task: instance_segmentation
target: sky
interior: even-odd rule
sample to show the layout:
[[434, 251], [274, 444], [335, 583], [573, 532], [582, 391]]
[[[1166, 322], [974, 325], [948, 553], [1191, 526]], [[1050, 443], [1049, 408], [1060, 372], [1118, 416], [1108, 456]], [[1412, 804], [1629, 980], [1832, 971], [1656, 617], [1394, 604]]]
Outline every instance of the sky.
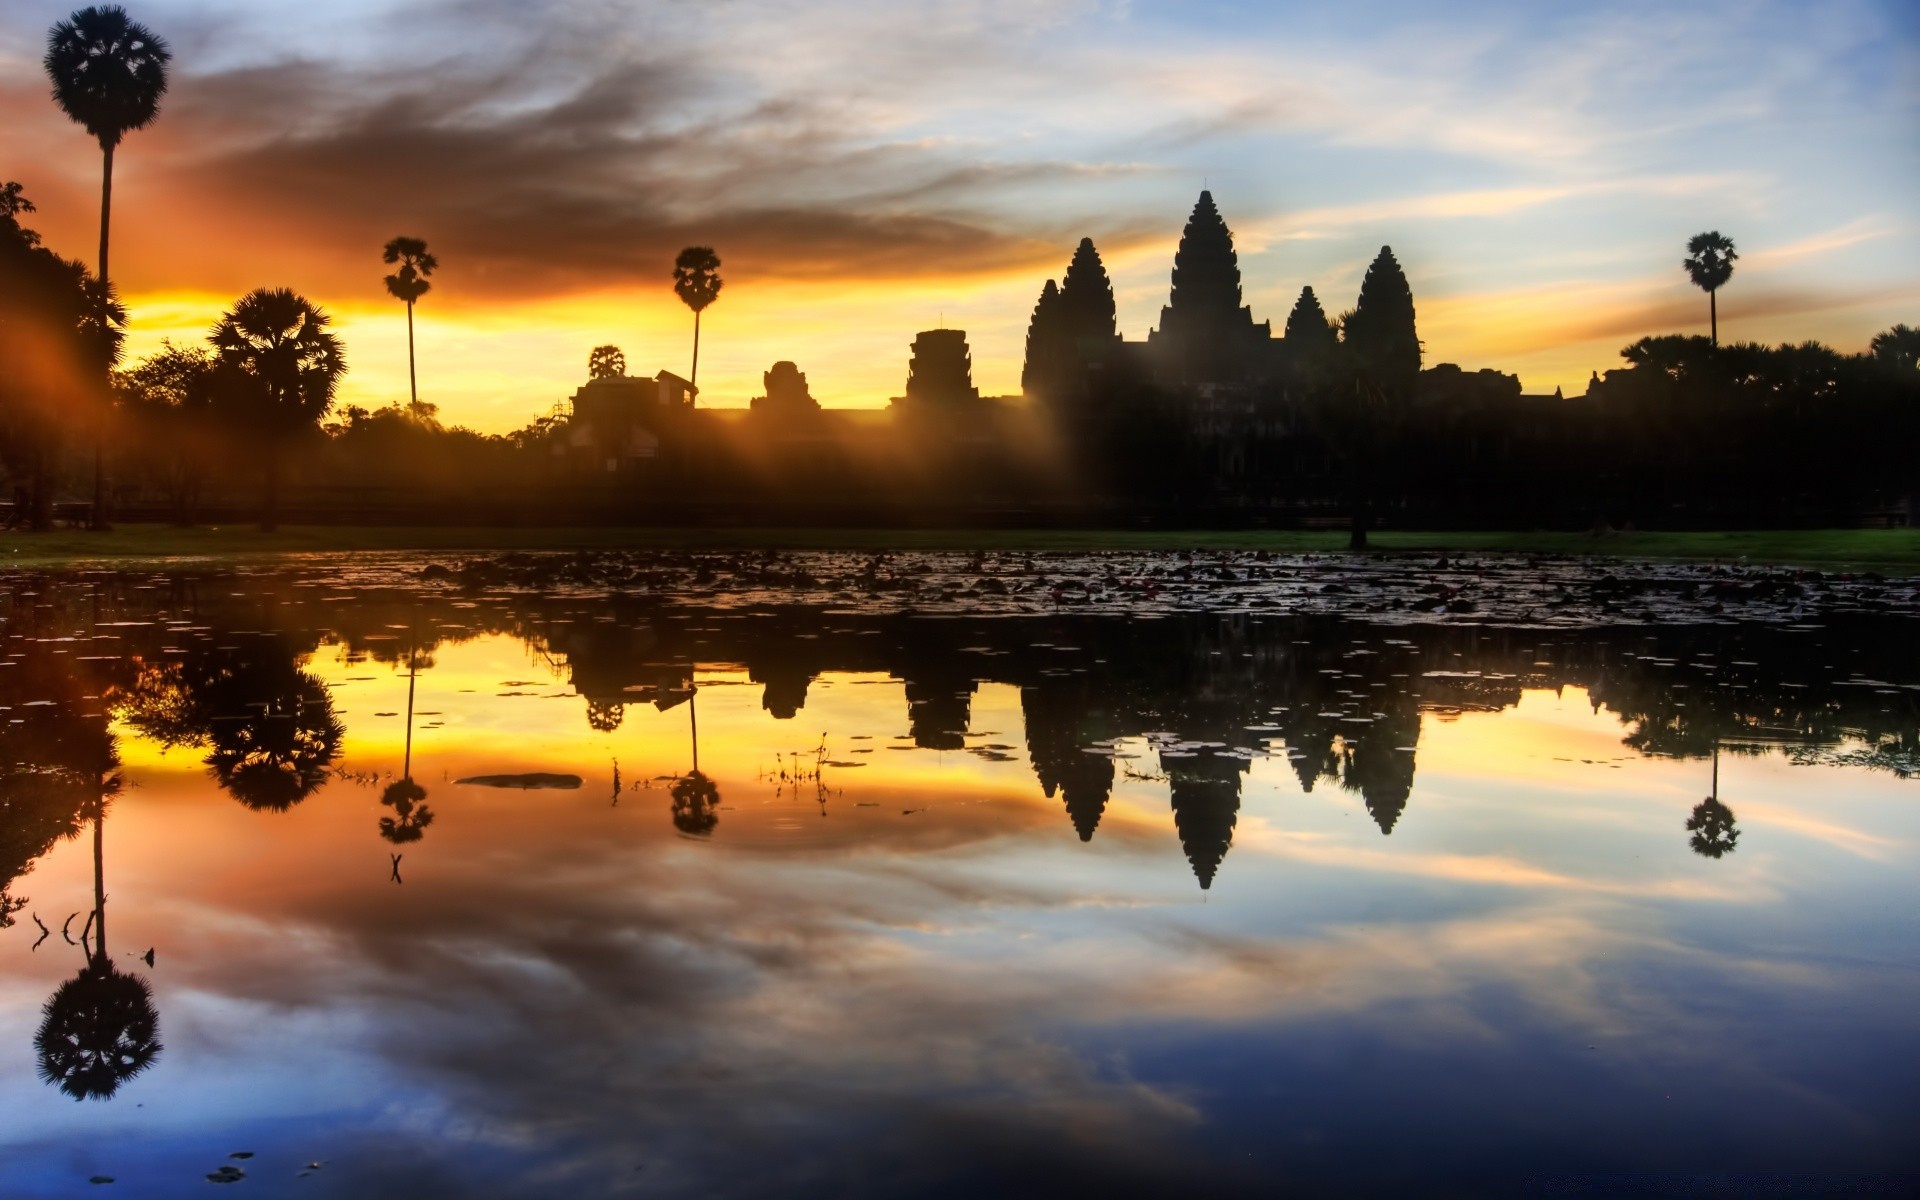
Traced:
[[[1741, 259], [1719, 302], [1723, 337], [1772, 343], [1819, 339], [1851, 353], [1890, 325], [1920, 317], [1920, 12], [1903, 0], [1659, 3], [1153, 3], [1146, 0], [807, 0], [329, 0], [133, 0], [131, 14], [171, 42], [174, 79], [155, 126], [130, 135], [116, 156], [112, 267], [132, 317], [131, 354], [199, 338], [238, 295], [258, 286], [291, 286], [330, 311], [348, 349], [340, 402], [372, 407], [407, 399], [406, 311], [383, 291], [380, 247], [395, 234], [425, 238], [442, 263], [416, 313], [421, 394], [449, 421], [502, 433], [550, 412], [584, 381], [591, 348], [619, 344], [634, 374], [689, 370], [693, 318], [670, 291], [673, 255], [691, 243], [715, 246], [727, 285], [702, 320], [701, 404], [744, 407], [775, 360], [796, 361], [825, 405], [877, 407], [904, 390], [909, 344], [920, 329], [965, 328], [983, 393], [1017, 393], [1026, 324], [1043, 282], [1061, 275], [1079, 237], [1092, 236], [1114, 278], [1121, 333], [1141, 340], [1158, 322], [1178, 235], [1200, 189], [1210, 187], [1237, 240], [1246, 301], [1277, 328], [1309, 284], [1331, 314], [1351, 307], [1367, 263], [1389, 244], [1412, 282], [1427, 361], [1515, 372], [1529, 391], [1578, 393], [1640, 335], [1706, 331], [1707, 303], [1679, 267], [1688, 236], [1710, 228], [1735, 239]], [[49, 245], [91, 262], [97, 237], [99, 150], [53, 106], [39, 62], [46, 31], [72, 4], [11, 0], [0, 9], [0, 178], [21, 181]]]

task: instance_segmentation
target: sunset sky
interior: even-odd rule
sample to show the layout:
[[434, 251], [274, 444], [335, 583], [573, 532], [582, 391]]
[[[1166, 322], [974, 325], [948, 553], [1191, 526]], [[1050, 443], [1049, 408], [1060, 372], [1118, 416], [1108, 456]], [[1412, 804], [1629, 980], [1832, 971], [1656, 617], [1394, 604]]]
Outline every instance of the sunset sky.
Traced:
[[[672, 256], [687, 243], [716, 246], [728, 285], [703, 322], [702, 404], [744, 406], [771, 362], [794, 359], [827, 405], [879, 406], [903, 389], [912, 334], [942, 324], [968, 330], [983, 392], [1017, 392], [1025, 324], [1042, 283], [1062, 272], [1077, 238], [1092, 235], [1115, 278], [1122, 333], [1143, 339], [1165, 301], [1174, 241], [1200, 187], [1210, 186], [1236, 235], [1248, 303], [1278, 327], [1303, 284], [1335, 312], [1351, 306], [1367, 261], [1389, 243], [1411, 277], [1428, 359], [1517, 372], [1529, 390], [1577, 392], [1632, 339], [1651, 332], [1705, 331], [1707, 304], [1678, 267], [1688, 235], [1714, 228], [1736, 239], [1742, 258], [1720, 304], [1723, 337], [1774, 342], [1816, 338], [1853, 352], [1887, 325], [1920, 318], [1920, 13], [1909, 2], [1539, 3], [1177, 3], [1017, 0], [924, 2], [371, 0], [131, 0], [130, 12], [172, 42], [175, 80], [154, 128], [128, 137], [115, 166], [114, 274], [132, 310], [135, 355], [167, 338], [197, 340], [235, 296], [258, 285], [293, 286], [335, 313], [350, 356], [341, 401], [375, 407], [407, 395], [404, 309], [384, 295], [379, 247], [396, 233], [425, 237], [444, 264], [418, 313], [422, 394], [450, 420], [502, 432], [547, 412], [581, 383], [592, 346], [620, 344], [634, 373], [688, 369], [692, 319], [669, 290]], [[46, 29], [74, 4], [12, 0], [0, 9], [0, 179], [18, 179], [41, 210], [30, 220], [61, 253], [93, 260], [99, 152], [53, 105], [40, 63]]]

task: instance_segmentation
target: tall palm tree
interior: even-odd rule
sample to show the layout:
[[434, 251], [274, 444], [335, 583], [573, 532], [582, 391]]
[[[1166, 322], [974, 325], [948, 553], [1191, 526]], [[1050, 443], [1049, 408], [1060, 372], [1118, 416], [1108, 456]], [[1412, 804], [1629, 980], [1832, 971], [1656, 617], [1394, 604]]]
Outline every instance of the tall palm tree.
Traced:
[[693, 383], [696, 396], [700, 322], [701, 312], [716, 299], [723, 286], [723, 281], [717, 272], [722, 262], [711, 247], [695, 246], [683, 249], [677, 257], [673, 273], [675, 294], [694, 312], [696, 318], [692, 367], [689, 383]]
[[429, 252], [424, 240], [402, 236], [391, 239], [384, 247], [382, 260], [389, 265], [400, 264], [396, 273], [385, 276], [384, 281], [389, 293], [407, 305], [410, 391], [412, 408], [417, 410], [419, 405], [415, 364], [413, 311], [415, 302], [431, 289], [427, 279], [438, 266], [437, 258]]
[[1733, 263], [1738, 258], [1733, 241], [1714, 230], [1694, 235], [1687, 244], [1687, 257], [1682, 264], [1694, 285], [1707, 292], [1710, 300], [1710, 326], [1713, 344], [1717, 347], [1717, 290], [1728, 282], [1734, 270]]
[[1739, 833], [1733, 811], [1722, 803], [1718, 796], [1718, 760], [1719, 744], [1716, 738], [1712, 754], [1712, 781], [1709, 796], [1693, 809], [1685, 827], [1691, 835], [1689, 843], [1694, 852], [1704, 857], [1719, 859], [1736, 850]]
[[[126, 133], [145, 128], [156, 119], [161, 96], [167, 91], [167, 67], [172, 55], [163, 39], [135, 21], [119, 5], [86, 7], [50, 28], [44, 66], [52, 82], [54, 100], [69, 117], [97, 139], [103, 154], [99, 249], [97, 276], [102, 283], [102, 305], [111, 282], [109, 267], [109, 239], [114, 151]], [[104, 528], [103, 420], [96, 426], [94, 444], [95, 471], [92, 528]]]
[[690, 737], [692, 746], [693, 766], [689, 774], [676, 780], [670, 787], [673, 825], [683, 833], [698, 836], [708, 836], [717, 824], [717, 808], [721, 798], [716, 783], [698, 767], [697, 684], [693, 684], [689, 697]]
[[125, 1081], [151, 1067], [162, 1051], [152, 990], [144, 978], [117, 970], [107, 946], [104, 876], [103, 826], [109, 799], [121, 790], [117, 753], [109, 741], [102, 757], [88, 773], [97, 792], [91, 804], [94, 833], [94, 909], [82, 938], [88, 959], [78, 975], [62, 984], [46, 1002], [35, 1042], [40, 1078], [77, 1100], [111, 1098]]
[[[383, 790], [381, 804], [394, 809], [394, 816], [382, 816], [378, 822], [381, 837], [395, 845], [419, 841], [435, 818], [431, 810], [424, 802], [428, 792], [411, 778], [411, 746], [419, 655], [417, 643], [409, 643], [409, 681], [402, 777]], [[400, 882], [396, 858], [394, 882]]]
[[278, 472], [282, 442], [304, 428], [311, 428], [331, 409], [338, 381], [346, 370], [343, 345], [327, 328], [332, 318], [290, 289], [258, 289], [241, 298], [208, 335], [223, 370], [218, 398], [234, 422], [258, 437], [266, 458], [261, 530], [270, 532], [277, 528]]

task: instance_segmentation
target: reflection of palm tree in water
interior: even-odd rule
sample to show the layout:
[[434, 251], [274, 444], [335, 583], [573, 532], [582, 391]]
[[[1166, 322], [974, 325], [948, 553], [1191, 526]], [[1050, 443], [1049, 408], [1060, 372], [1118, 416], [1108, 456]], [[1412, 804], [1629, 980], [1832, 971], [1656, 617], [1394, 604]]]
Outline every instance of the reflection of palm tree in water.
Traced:
[[1711, 794], [1694, 808], [1685, 826], [1691, 835], [1690, 845], [1694, 852], [1705, 857], [1719, 859], [1735, 850], [1739, 835], [1733, 811], [1718, 800], [1718, 759], [1719, 747], [1716, 741], [1713, 751], [1712, 781]]
[[88, 962], [74, 978], [63, 983], [46, 1002], [35, 1042], [40, 1078], [77, 1100], [110, 1098], [125, 1081], [150, 1067], [159, 1057], [158, 1020], [150, 986], [142, 976], [118, 972], [110, 958], [106, 933], [103, 828], [108, 798], [119, 791], [120, 777], [112, 770], [98, 777], [98, 797], [93, 806], [95, 906], [81, 938]]
[[402, 778], [387, 786], [382, 795], [381, 803], [394, 810], [394, 815], [381, 817], [379, 821], [380, 836], [395, 845], [417, 842], [423, 838], [425, 829], [433, 822], [434, 814], [424, 802], [427, 792], [411, 778], [411, 739], [414, 715], [418, 660], [417, 649], [410, 644], [409, 659], [409, 683]]
[[675, 781], [670, 788], [673, 825], [683, 833], [698, 836], [710, 835], [718, 822], [717, 809], [720, 798], [717, 785], [700, 771], [698, 763], [697, 689], [689, 695], [690, 732], [692, 744], [693, 767], [689, 774]]
[[587, 708], [587, 720], [590, 727], [598, 732], [609, 733], [618, 730], [624, 719], [624, 702], [617, 700], [608, 700], [600, 698], [589, 698]]
[[216, 682], [218, 712], [225, 708], [245, 706], [243, 715], [213, 717], [207, 733], [212, 748], [207, 761], [221, 787], [255, 811], [287, 811], [322, 786], [345, 733], [324, 684], [290, 662], [248, 661]]

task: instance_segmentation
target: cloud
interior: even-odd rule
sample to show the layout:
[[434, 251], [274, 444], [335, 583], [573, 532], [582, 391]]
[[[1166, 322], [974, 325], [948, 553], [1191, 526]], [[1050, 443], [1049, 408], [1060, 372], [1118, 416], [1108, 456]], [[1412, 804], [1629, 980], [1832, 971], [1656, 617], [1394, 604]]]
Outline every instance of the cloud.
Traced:
[[[887, 114], [844, 94], [756, 94], [696, 47], [581, 46], [563, 27], [482, 56], [455, 53], [415, 66], [302, 58], [180, 74], [167, 101], [165, 118], [123, 157], [123, 279], [128, 286], [235, 291], [281, 276], [328, 296], [376, 294], [379, 275], [342, 249], [375, 246], [402, 230], [428, 238], [468, 297], [497, 302], [593, 289], [660, 275], [681, 245], [718, 244], [735, 280], [898, 280], [977, 275], [1050, 266], [1082, 231], [1079, 223], [1006, 212], [1005, 194], [1061, 181], [1094, 180], [1151, 170], [1140, 164], [982, 158], [977, 147], [936, 138], [898, 136]], [[51, 155], [65, 129], [47, 105], [8, 95], [31, 119], [34, 146]], [[72, 153], [69, 169], [77, 185], [92, 156]], [[465, 21], [486, 6], [461, 5]]]

